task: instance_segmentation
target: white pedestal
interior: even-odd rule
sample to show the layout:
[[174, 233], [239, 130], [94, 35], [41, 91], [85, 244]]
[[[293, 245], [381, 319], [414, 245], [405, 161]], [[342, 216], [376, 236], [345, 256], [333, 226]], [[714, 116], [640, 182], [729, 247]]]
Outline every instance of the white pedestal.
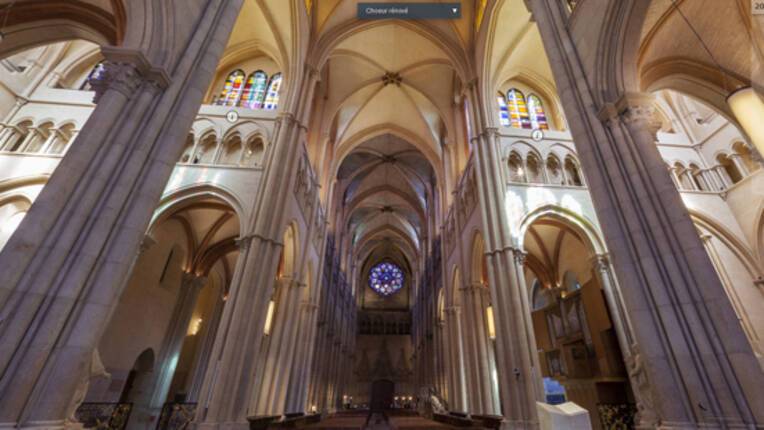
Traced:
[[541, 430], [592, 430], [589, 412], [572, 402], [568, 402], [557, 405], [553, 405], [537, 402], [537, 408]]

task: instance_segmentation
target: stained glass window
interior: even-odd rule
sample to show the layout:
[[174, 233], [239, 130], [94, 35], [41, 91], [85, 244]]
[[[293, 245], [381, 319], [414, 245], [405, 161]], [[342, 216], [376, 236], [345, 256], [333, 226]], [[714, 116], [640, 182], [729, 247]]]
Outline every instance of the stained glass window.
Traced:
[[80, 90], [88, 91], [92, 90], [92, 82], [97, 80], [101, 78], [105, 71], [105, 66], [102, 60], [93, 68], [84, 81], [80, 87]]
[[388, 296], [393, 294], [400, 290], [403, 286], [404, 276], [402, 272], [398, 266], [389, 262], [382, 262], [372, 267], [369, 277], [369, 286], [376, 292], [384, 296]]
[[507, 101], [510, 119], [512, 127], [530, 129], [531, 125], [527, 107], [524, 94], [520, 91], [514, 88], [508, 91], [507, 96]]
[[260, 70], [258, 70], [250, 75], [247, 81], [241, 101], [240, 106], [252, 109], [262, 109], [265, 99], [267, 83], [267, 74]]
[[267, 94], [265, 101], [265, 109], [269, 110], [273, 110], [277, 108], [278, 104], [279, 96], [279, 90], [281, 85], [282, 79], [281, 73], [277, 73], [272, 76], [268, 87]]
[[549, 128], [546, 116], [543, 107], [541, 100], [535, 94], [529, 94], [527, 101], [527, 105], [529, 113], [531, 126], [532, 129], [541, 129], [545, 130]]
[[245, 77], [243, 70], [234, 70], [227, 78], [224, 88], [215, 104], [225, 106], [236, 106], [242, 94]]
[[499, 92], [497, 96], [497, 101], [499, 108], [499, 112], [500, 124], [503, 126], [510, 126], [509, 114], [508, 112], [506, 100], [503, 94]]

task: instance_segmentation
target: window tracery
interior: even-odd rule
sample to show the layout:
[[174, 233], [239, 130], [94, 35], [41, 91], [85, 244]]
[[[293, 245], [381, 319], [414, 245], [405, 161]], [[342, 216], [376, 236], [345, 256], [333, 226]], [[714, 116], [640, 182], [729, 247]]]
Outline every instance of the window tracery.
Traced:
[[245, 75], [243, 71], [238, 69], [230, 73], [226, 81], [223, 89], [215, 104], [223, 106], [236, 106], [240, 99], [242, 94]]
[[527, 101], [527, 106], [529, 114], [531, 129], [537, 129], [548, 130], [549, 128], [543, 105], [539, 97], [534, 94], [529, 94]]
[[261, 70], [259, 70], [251, 74], [244, 89], [244, 94], [242, 98], [241, 106], [251, 109], [260, 109], [263, 107], [265, 100], [268, 78], [266, 73]]
[[510, 121], [509, 116], [508, 109], [505, 97], [500, 91], [497, 96], [497, 102], [499, 109], [499, 113], [500, 125], [508, 127], [510, 126]]
[[520, 90], [513, 88], [507, 92], [507, 102], [510, 120], [512, 128], [521, 128], [530, 129], [531, 127], [530, 119], [524, 94]]
[[395, 264], [388, 262], [382, 262], [372, 267], [369, 276], [369, 285], [372, 290], [383, 296], [389, 296], [400, 290], [403, 286], [404, 276], [400, 268]]
[[267, 94], [264, 107], [267, 110], [273, 110], [277, 108], [279, 99], [279, 92], [282, 80], [281, 73], [275, 73], [271, 78], [270, 82], [268, 86]]

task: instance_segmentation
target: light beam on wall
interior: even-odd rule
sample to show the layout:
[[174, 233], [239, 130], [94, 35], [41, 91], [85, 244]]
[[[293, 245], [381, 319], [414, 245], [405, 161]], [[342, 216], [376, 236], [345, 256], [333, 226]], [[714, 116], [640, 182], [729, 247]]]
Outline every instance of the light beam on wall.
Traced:
[[760, 153], [764, 155], [764, 101], [760, 95], [751, 87], [746, 87], [734, 92], [727, 98], [727, 102], [739, 123], [742, 127]]

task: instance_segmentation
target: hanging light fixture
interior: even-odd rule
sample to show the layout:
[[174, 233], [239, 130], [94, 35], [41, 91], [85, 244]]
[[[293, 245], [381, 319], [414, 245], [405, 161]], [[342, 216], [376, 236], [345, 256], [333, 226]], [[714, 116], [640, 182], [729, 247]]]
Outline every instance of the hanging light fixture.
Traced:
[[735, 91], [727, 97], [727, 102], [738, 122], [747, 134], [751, 141], [761, 154], [764, 154], [764, 101], [761, 95], [756, 92], [753, 88], [749, 86]]

